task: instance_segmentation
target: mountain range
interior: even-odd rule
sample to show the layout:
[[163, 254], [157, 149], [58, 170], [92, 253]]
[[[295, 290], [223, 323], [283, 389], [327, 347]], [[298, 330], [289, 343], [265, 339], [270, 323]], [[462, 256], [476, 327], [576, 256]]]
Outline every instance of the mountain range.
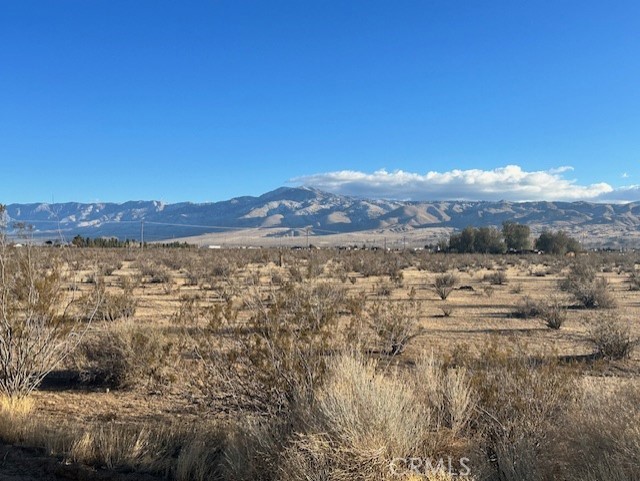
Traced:
[[263, 236], [284, 236], [309, 232], [316, 236], [368, 231], [397, 233], [436, 228], [460, 229], [469, 226], [500, 226], [506, 219], [527, 224], [536, 232], [545, 229], [561, 229], [598, 243], [613, 246], [633, 246], [640, 237], [640, 202], [617, 204], [578, 202], [439, 201], [409, 201], [364, 199], [333, 194], [305, 187], [283, 187], [257, 197], [246, 196], [213, 203], [183, 203], [167, 204], [157, 201], [133, 201], [122, 203], [65, 203], [7, 204], [5, 213], [11, 234], [16, 222], [33, 226], [34, 236], [40, 239], [69, 239], [78, 234], [87, 237], [111, 237], [140, 239], [144, 228], [144, 240], [153, 241], [259, 228]]

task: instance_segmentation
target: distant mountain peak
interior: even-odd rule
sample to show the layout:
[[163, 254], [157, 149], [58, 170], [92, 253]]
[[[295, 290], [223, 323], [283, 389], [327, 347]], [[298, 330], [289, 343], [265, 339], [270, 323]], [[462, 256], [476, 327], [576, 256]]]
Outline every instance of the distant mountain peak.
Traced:
[[622, 233], [640, 231], [640, 202], [628, 204], [598, 204], [583, 202], [438, 201], [428, 202], [356, 198], [329, 193], [305, 186], [298, 187], [284, 186], [256, 197], [246, 196], [220, 202], [167, 204], [161, 201], [130, 201], [122, 203], [59, 203], [8, 204], [7, 215], [9, 222], [23, 222], [35, 226], [35, 235], [41, 238], [55, 238], [61, 233], [68, 238], [78, 234], [85, 236], [115, 236], [121, 238], [139, 238], [140, 222], [145, 220], [145, 239], [156, 240], [247, 228], [305, 229], [312, 226], [319, 233], [341, 233], [371, 230], [439, 228], [446, 227], [459, 229], [471, 225], [488, 225], [499, 226], [508, 219], [531, 225], [535, 228], [568, 229], [572, 231], [623, 238]]

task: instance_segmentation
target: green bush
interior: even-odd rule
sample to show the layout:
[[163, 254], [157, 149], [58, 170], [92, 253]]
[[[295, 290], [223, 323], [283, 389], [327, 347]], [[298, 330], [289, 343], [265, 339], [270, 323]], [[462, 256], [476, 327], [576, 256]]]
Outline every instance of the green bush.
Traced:
[[578, 253], [582, 250], [579, 242], [562, 231], [553, 232], [551, 231], [545, 231], [535, 240], [535, 248], [547, 254], [564, 255], [568, 252]]

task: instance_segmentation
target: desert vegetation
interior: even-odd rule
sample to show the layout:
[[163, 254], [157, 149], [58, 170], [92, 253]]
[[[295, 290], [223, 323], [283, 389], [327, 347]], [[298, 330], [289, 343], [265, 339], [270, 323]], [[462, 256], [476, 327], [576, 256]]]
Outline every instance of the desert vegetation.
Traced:
[[[3, 236], [1, 245], [0, 438], [7, 445], [30, 446], [56, 465], [49, 479], [85, 479], [113, 472], [114, 479], [237, 480], [318, 480], [465, 479], [507, 481], [552, 480], [640, 480], [640, 409], [640, 364], [637, 351], [639, 300], [633, 281], [640, 256], [634, 253], [586, 253], [575, 256], [526, 254], [459, 254], [416, 251], [237, 249], [229, 250], [120, 246], [114, 248], [17, 246]], [[524, 247], [521, 231], [509, 224], [510, 246]], [[500, 232], [483, 230], [479, 238], [493, 246]]]

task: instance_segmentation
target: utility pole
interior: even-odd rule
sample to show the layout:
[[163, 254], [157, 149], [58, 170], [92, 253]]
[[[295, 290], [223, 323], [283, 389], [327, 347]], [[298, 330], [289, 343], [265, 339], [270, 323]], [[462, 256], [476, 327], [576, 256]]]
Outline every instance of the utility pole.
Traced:
[[145, 249], [144, 248], [144, 220], [141, 220], [141, 250]]
[[307, 246], [310, 250], [309, 235], [309, 227], [306, 228], [306, 234]]

